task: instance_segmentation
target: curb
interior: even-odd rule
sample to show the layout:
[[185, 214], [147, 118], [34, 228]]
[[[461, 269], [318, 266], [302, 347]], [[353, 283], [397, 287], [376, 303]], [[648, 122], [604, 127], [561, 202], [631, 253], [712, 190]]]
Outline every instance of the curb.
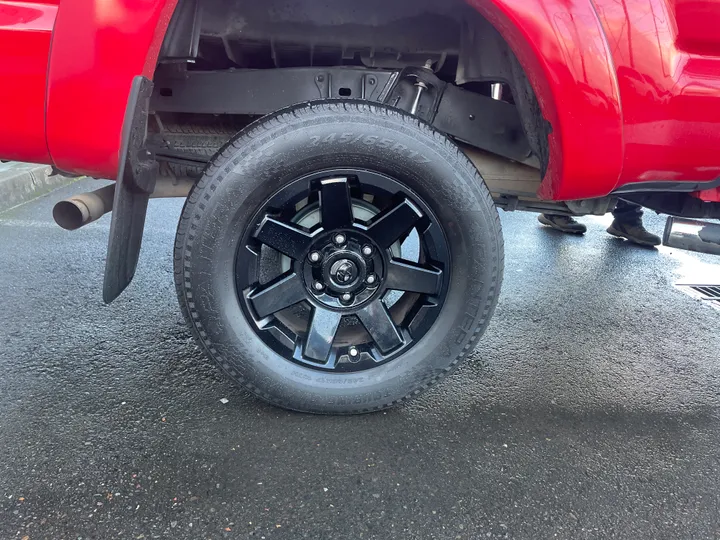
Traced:
[[76, 178], [70, 178], [59, 175], [51, 175], [52, 170], [51, 166], [14, 162], [0, 163], [0, 213], [48, 193], [58, 188], [73, 182]]

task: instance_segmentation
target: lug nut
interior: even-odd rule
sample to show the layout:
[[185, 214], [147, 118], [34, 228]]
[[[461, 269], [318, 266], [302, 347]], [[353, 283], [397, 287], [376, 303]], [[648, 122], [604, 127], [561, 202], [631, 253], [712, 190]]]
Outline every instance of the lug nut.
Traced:
[[369, 245], [365, 245], [362, 249], [362, 254], [367, 257], [368, 257], [372, 254], [373, 250], [371, 246]]
[[341, 297], [342, 301], [345, 302], [350, 302], [352, 299], [353, 298], [351, 294], [349, 293], [344, 293]]
[[317, 262], [320, 260], [321, 256], [319, 252], [315, 251], [309, 254], [309, 260], [312, 262]]
[[323, 290], [324, 286], [321, 282], [317, 281], [315, 281], [313, 285], [314, 289], [318, 291], [319, 291]]
[[346, 239], [345, 235], [341, 234], [337, 234], [334, 238], [334, 240], [335, 244], [339, 245], [343, 245], [345, 243]]
[[377, 279], [375, 275], [373, 274], [371, 274], [367, 276], [366, 281], [367, 284], [372, 285], [376, 283]]
[[357, 348], [353, 346], [354, 347], [350, 347], [349, 351], [349, 355], [352, 357], [357, 357], [359, 354], [359, 352]]

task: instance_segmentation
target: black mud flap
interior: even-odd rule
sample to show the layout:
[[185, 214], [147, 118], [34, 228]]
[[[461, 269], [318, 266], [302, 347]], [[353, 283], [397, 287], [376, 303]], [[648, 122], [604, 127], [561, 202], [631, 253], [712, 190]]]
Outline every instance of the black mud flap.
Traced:
[[158, 170], [158, 165], [146, 148], [147, 122], [150, 98], [153, 88], [153, 82], [144, 77], [138, 76], [133, 79], [124, 119], [119, 167], [115, 192], [105, 270], [103, 293], [104, 303], [110, 303], [126, 288], [133, 279], [139, 257], [149, 196], [154, 191]]

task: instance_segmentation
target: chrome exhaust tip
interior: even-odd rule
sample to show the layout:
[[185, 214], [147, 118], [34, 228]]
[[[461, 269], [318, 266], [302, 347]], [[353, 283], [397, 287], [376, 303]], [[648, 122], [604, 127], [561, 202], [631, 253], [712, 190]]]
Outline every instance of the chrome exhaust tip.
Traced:
[[688, 219], [673, 217], [668, 217], [663, 237], [663, 243], [665, 246], [697, 252], [711, 254], [720, 255], [720, 224]]

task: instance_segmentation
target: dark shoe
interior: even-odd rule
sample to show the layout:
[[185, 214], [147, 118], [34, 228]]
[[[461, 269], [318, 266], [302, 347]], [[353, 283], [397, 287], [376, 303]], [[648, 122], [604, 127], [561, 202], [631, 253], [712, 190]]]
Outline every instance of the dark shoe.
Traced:
[[645, 246], [656, 246], [661, 244], [661, 240], [659, 236], [653, 234], [646, 230], [641, 222], [635, 223], [625, 223], [614, 220], [610, 227], [606, 231], [613, 236], [624, 238], [634, 243]]
[[578, 222], [569, 216], [546, 214], [541, 214], [538, 218], [539, 222], [543, 224], [565, 233], [576, 234], [584, 234], [587, 229], [585, 225]]

